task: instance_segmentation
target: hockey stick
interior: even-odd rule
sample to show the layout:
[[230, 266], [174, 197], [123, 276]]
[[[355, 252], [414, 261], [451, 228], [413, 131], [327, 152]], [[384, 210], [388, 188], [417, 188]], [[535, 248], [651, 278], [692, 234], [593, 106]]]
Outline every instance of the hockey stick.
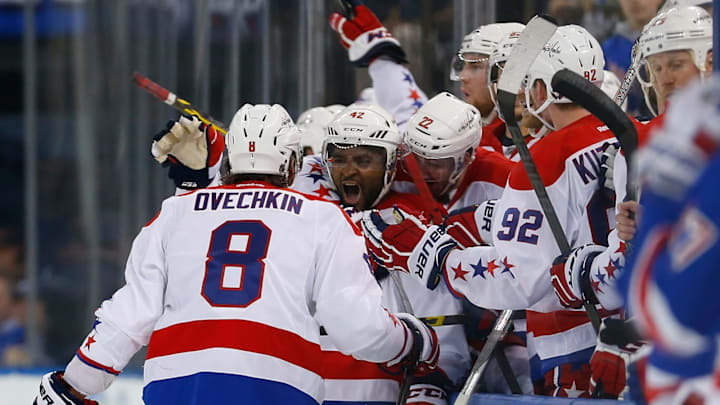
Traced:
[[179, 97], [175, 94], [146, 77], [136, 72], [133, 75], [133, 80], [137, 86], [145, 90], [168, 105], [174, 108], [184, 114], [197, 116], [199, 120], [208, 125], [213, 125], [217, 130], [226, 135], [228, 127], [223, 123], [215, 119], [208, 114], [200, 112], [193, 107], [189, 102]]
[[[467, 320], [467, 316], [460, 314], [453, 315], [442, 315], [438, 316], [418, 317], [419, 320], [432, 327], [437, 327], [459, 325], [463, 325]], [[320, 328], [320, 335], [327, 335], [327, 332], [322, 325]]]
[[[507, 61], [498, 85], [498, 102], [503, 117], [526, 167], [533, 186], [537, 183], [543, 184], [540, 179], [516, 121], [514, 113], [515, 99], [530, 63], [532, 63], [558, 27], [546, 17], [536, 16], [528, 23], [515, 44]], [[466, 405], [475, 390], [491, 356], [500, 341], [511, 328], [513, 310], [503, 310], [497, 319], [465, 383], [456, 400], [454, 405]], [[544, 196], [547, 204], [553, 215], [553, 210], [543, 186]], [[534, 186], [542, 207], [543, 199]], [[563, 233], [562, 238], [570, 250]], [[556, 215], [554, 219], [559, 227], [559, 222]], [[525, 163], [529, 157], [530, 165]]]
[[638, 146], [638, 136], [636, 127], [622, 109], [616, 104], [599, 88], [578, 74], [567, 69], [563, 69], [555, 74], [552, 79], [552, 87], [561, 94], [587, 110], [603, 122], [617, 138], [624, 154], [627, 165], [627, 176], [625, 201], [636, 200], [637, 191], [632, 176], [631, 163]]
[[348, 0], [338, 0], [338, 4], [339, 3], [342, 10], [343, 15], [347, 16], [348, 20], [352, 20], [355, 18], [354, 3]]

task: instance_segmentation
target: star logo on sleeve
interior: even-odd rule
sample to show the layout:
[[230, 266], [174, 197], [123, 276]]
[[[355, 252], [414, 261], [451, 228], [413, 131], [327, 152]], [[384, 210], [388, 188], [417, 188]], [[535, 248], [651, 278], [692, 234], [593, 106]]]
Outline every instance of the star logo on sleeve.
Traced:
[[515, 278], [514, 274], [512, 273], [511, 268], [516, 266], [509, 263], [507, 258], [506, 256], [503, 260], [504, 270], [503, 269], [501, 273], [509, 273], [512, 278]]
[[479, 259], [477, 263], [478, 264], [472, 265], [474, 264], [469, 265], [474, 269], [474, 272], [472, 277], [480, 276], [481, 278], [486, 279], [484, 273], [488, 271], [488, 267], [482, 265], [482, 259]]
[[624, 256], [626, 253], [626, 243], [621, 241], [618, 248], [615, 252], [616, 253], [622, 253]]
[[601, 273], [599, 269], [595, 275], [598, 280], [601, 284], [606, 285], [608, 284], [605, 280], [606, 275]]
[[321, 184], [319, 188], [313, 191], [313, 192], [321, 197], [325, 198], [330, 196], [330, 193], [328, 188]]
[[420, 99], [420, 95], [418, 94], [417, 90], [413, 89], [409, 91], [411, 92], [410, 93], [409, 98], [411, 98], [416, 101], [417, 101]]
[[321, 174], [322, 176], [323, 170], [323, 166], [319, 163], [312, 163], [310, 167], [310, 172], [311, 174], [316, 172]]
[[96, 339], [95, 341], [94, 336], [89, 336], [84, 346], [85, 346], [87, 350], [90, 350], [90, 346], [91, 344], [96, 342]]
[[591, 284], [593, 291], [601, 293], [603, 293], [600, 289], [600, 281], [592, 280], [591, 279]]
[[403, 75], [404, 76], [403, 81], [407, 81], [411, 86], [413, 84], [413, 80], [410, 74], [404, 72]]
[[495, 277], [494, 274], [494, 272], [499, 266], [495, 264], [495, 259], [494, 259], [490, 261], [489, 260], [487, 270], [493, 278]]
[[610, 279], [614, 279], [615, 277], [615, 272], [617, 271], [617, 267], [614, 265], [612, 261], [606, 266], [604, 268], [607, 274]]
[[412, 104], [414, 106], [417, 108], [418, 108], [422, 107], [423, 103], [419, 100], [415, 100]]
[[465, 277], [466, 274], [471, 273], [468, 271], [466, 271], [462, 269], [462, 264], [458, 263], [457, 267], [451, 268], [451, 269], [454, 273], [454, 280], [459, 279], [457, 278], [467, 281]]
[[313, 172], [309, 173], [305, 176], [312, 178], [313, 179], [313, 183], [314, 185], [317, 181], [322, 180], [324, 179], [324, 175], [321, 173], [311, 173]]

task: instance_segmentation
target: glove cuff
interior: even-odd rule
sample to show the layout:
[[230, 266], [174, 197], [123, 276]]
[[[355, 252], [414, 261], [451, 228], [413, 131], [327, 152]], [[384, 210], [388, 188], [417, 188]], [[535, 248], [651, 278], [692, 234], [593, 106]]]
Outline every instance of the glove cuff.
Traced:
[[584, 300], [589, 303], [593, 305], [599, 304], [599, 301], [592, 287], [590, 277], [591, 269], [591, 265], [593, 261], [601, 252], [594, 252], [587, 255], [583, 261], [582, 265], [582, 269], [580, 273], [580, 291]]
[[445, 242], [439, 246], [436, 252], [435, 263], [435, 268], [439, 270], [435, 272], [435, 277], [431, 276], [427, 282], [427, 288], [432, 290], [432, 289], [436, 288], [439, 283], [445, 268], [445, 263], [447, 258], [449, 254], [457, 245], [454, 241], [450, 240]]
[[372, 60], [380, 56], [386, 56], [398, 63], [408, 63], [405, 53], [400, 44], [385, 27], [381, 26], [373, 30], [365, 32], [358, 36], [355, 40], [351, 42], [348, 52], [350, 62], [357, 67], [367, 67]]
[[176, 159], [172, 158], [174, 161], [171, 165], [168, 161], [163, 165], [169, 165], [168, 177], [173, 180], [177, 188], [188, 190], [193, 190], [207, 187], [212, 180], [207, 167], [198, 170], [194, 170], [186, 166]]

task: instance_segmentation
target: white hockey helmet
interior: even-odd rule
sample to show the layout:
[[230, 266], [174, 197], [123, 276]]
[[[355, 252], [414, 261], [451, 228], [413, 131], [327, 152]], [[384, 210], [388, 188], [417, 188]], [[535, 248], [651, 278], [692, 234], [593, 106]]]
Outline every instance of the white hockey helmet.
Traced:
[[[454, 168], [449, 180], [449, 186], [454, 184], [474, 157], [474, 150], [479, 145], [482, 134], [481, 114], [475, 107], [461, 100], [448, 92], [441, 92], [432, 98], [415, 113], [408, 122], [404, 136], [404, 142], [410, 152], [427, 159], [441, 159], [452, 158], [454, 162]], [[468, 150], [472, 151], [470, 160], [466, 162], [465, 157]]]
[[[525, 25], [518, 23], [494, 23], [481, 26], [477, 28], [465, 36], [458, 51], [451, 64], [450, 79], [454, 81], [460, 80], [460, 73], [463, 69], [464, 63], [476, 63], [486, 61], [498, 45], [502, 38], [511, 32], [522, 31]], [[486, 55], [479, 57], [467, 57], [466, 54], [475, 54]]]
[[257, 174], [280, 175], [288, 179], [293, 154], [295, 158], [295, 173], [300, 170], [302, 155], [300, 144], [300, 134], [285, 108], [277, 104], [272, 105], [257, 104], [259, 105], [245, 104], [236, 113], [232, 120], [226, 138], [230, 171], [234, 174]]
[[389, 189], [395, 174], [395, 169], [397, 164], [398, 150], [402, 144], [402, 138], [392, 116], [380, 106], [375, 104], [355, 103], [338, 112], [326, 128], [326, 136], [323, 143], [322, 150], [323, 160], [328, 168], [332, 168], [332, 161], [329, 148], [330, 144], [340, 148], [363, 146], [378, 147], [384, 149], [386, 160], [385, 164], [384, 185], [372, 206], [374, 206], [382, 199]]
[[[696, 66], [701, 72], [701, 81], [706, 71], [705, 67], [708, 51], [712, 50], [713, 24], [712, 17], [702, 8], [693, 6], [672, 8], [658, 15], [647, 24], [642, 35], [639, 40], [639, 46], [645, 64], [649, 56], [669, 51], [685, 50], [690, 51]], [[649, 90], [652, 86], [652, 78], [649, 70], [640, 68], [637, 77], [643, 91], [646, 103], [653, 114], [657, 115], [650, 100]]]
[[345, 108], [345, 106], [338, 104], [322, 107], [314, 107], [303, 112], [298, 118], [296, 123], [301, 135], [301, 143], [303, 148], [309, 147], [312, 148], [314, 154], [320, 153], [326, 132], [325, 128], [328, 124], [338, 112]]
[[[547, 109], [551, 103], [571, 103], [571, 100], [554, 91], [551, 84], [552, 77], [557, 72], [566, 68], [584, 77], [594, 84], [600, 87], [603, 81], [605, 60], [600, 44], [585, 28], [577, 25], [568, 25], [559, 27], [530, 67], [527, 74], [527, 82], [525, 90], [526, 103], [528, 110], [550, 129], [554, 130], [554, 127], [541, 117], [541, 113]], [[531, 89], [536, 81], [541, 81], [547, 89], [547, 98], [540, 106], [533, 108], [530, 98]]]
[[502, 69], [501, 65], [507, 61], [514, 45], [517, 41], [521, 33], [525, 26], [522, 24], [516, 24], [519, 29], [506, 32], [501, 39], [496, 47], [490, 55], [488, 61], [489, 67], [486, 72], [487, 76], [486, 82], [490, 93], [491, 98], [496, 107], [498, 106], [496, 98], [496, 89], [499, 73]]
[[[601, 90], [613, 100], [617, 92], [621, 85], [621, 81], [614, 72], [605, 69], [603, 81], [601, 86]], [[621, 106], [622, 111], [627, 111], [627, 97]]]

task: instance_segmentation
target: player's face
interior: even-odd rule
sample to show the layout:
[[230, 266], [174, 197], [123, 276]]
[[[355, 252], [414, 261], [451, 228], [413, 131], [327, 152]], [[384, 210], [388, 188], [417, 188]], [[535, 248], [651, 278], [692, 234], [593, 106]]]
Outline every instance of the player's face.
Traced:
[[648, 57], [648, 68], [652, 75], [652, 84], [658, 98], [658, 106], [662, 108], [669, 97], [677, 90], [684, 88], [693, 80], [699, 76], [700, 72], [693, 60], [691, 52], [682, 50], [659, 53]]
[[370, 209], [384, 186], [385, 166], [386, 159], [384, 148], [369, 146], [358, 146], [346, 148], [342, 146], [338, 147], [331, 146], [329, 167], [331, 176], [343, 204], [347, 206], [351, 206], [358, 210], [365, 210]]
[[455, 165], [453, 158], [435, 159], [428, 159], [415, 155], [418, 165], [426, 183], [432, 194], [435, 199], [442, 202], [449, 188], [450, 178], [454, 171]]
[[477, 62], [465, 62], [459, 75], [461, 83], [461, 90], [464, 96], [466, 102], [478, 108], [482, 116], [488, 116], [494, 107], [487, 85], [487, 80], [486, 73], [488, 66], [487, 55], [476, 53], [466, 53], [462, 56], [467, 60], [477, 60]]

